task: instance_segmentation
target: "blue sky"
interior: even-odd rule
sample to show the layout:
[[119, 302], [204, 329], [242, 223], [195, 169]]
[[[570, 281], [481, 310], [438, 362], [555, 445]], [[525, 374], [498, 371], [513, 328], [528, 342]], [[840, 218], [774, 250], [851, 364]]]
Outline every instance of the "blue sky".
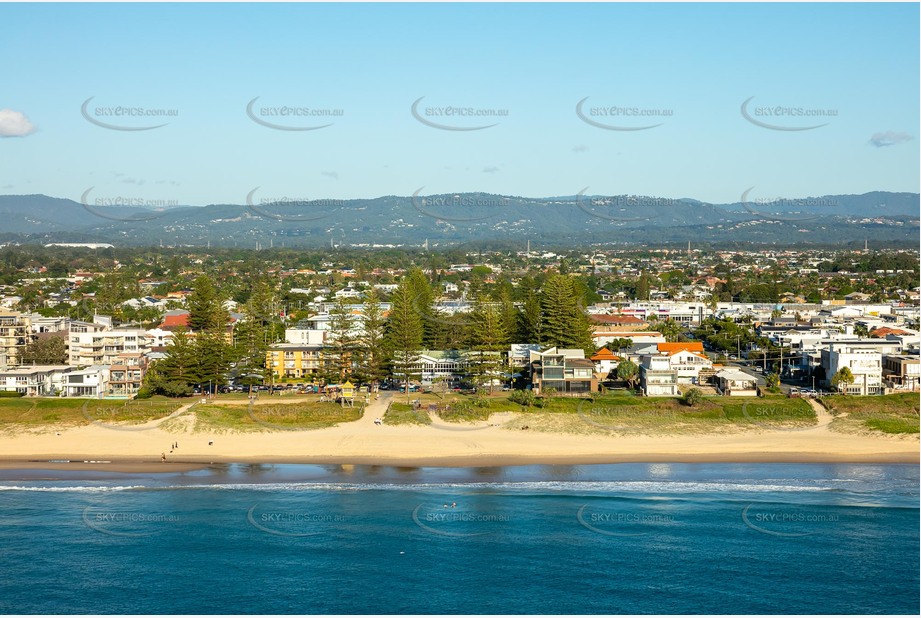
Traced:
[[[257, 198], [353, 198], [466, 191], [532, 196], [573, 195], [587, 187], [592, 194], [635, 194], [733, 203], [752, 185], [759, 198], [919, 190], [919, 8], [917, 4], [275, 4], [100, 4], [96, 5], [0, 4], [0, 52], [5, 61], [0, 90], [0, 175], [0, 194], [40, 193], [77, 200], [92, 186], [94, 196], [173, 201], [183, 204], [240, 203], [258, 186]], [[280, 107], [341, 110], [336, 117], [271, 117], [261, 110]], [[433, 115], [439, 106], [508, 111], [505, 116], [482, 119]], [[104, 107], [179, 110], [167, 118], [106, 117]], [[246, 106], [256, 96], [255, 117], [286, 126], [333, 125], [312, 131], [287, 131], [261, 126], [247, 115]], [[427, 125], [411, 114], [412, 103], [422, 97], [416, 112], [423, 120], [459, 128], [499, 123], [477, 131], [444, 130]], [[582, 109], [586, 118], [623, 129], [660, 124], [647, 130], [610, 130], [591, 125], [576, 114], [576, 104], [587, 97]], [[653, 110], [654, 118], [599, 113], [612, 107]], [[784, 110], [764, 115], [777, 107], [826, 111], [821, 119]], [[147, 131], [110, 130], [89, 119], [127, 128], [169, 123]], [[766, 128], [744, 118], [740, 107], [749, 97], [748, 118], [776, 127]]]

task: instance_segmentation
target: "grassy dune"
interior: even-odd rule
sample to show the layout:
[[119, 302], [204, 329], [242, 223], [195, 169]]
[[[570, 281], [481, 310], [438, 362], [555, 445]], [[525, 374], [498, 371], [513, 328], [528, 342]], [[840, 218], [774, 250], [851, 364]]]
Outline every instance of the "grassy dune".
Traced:
[[156, 398], [138, 401], [47, 398], [20, 398], [16, 399], [0, 399], [0, 429], [33, 428], [54, 425], [82, 425], [97, 421], [108, 423], [139, 424], [168, 416], [181, 406], [182, 402], [165, 398]]
[[720, 433], [747, 430], [768, 430], [808, 428], [818, 422], [815, 413], [804, 400], [780, 397], [752, 398], [708, 397], [694, 407], [684, 405], [676, 398], [647, 398], [630, 395], [610, 395], [588, 400], [557, 399], [547, 408], [528, 408], [508, 428], [525, 428], [541, 431], [588, 434], [613, 434], [636, 433], [645, 434]]
[[849, 433], [881, 432], [891, 434], [919, 434], [919, 395], [910, 393], [902, 393], [890, 395], [863, 397], [837, 395], [824, 397], [820, 400], [836, 418], [830, 426], [834, 430]]
[[383, 417], [383, 422], [388, 425], [430, 425], [432, 420], [424, 405], [420, 410], [413, 410], [412, 406], [405, 403], [400, 403], [392, 402]]
[[218, 405], [210, 404], [196, 406], [193, 410], [195, 414], [195, 431], [224, 433], [229, 432], [301, 430], [319, 429], [357, 420], [362, 417], [362, 407], [357, 405], [351, 408], [344, 408], [333, 402], [310, 402], [306, 403], [250, 405]]

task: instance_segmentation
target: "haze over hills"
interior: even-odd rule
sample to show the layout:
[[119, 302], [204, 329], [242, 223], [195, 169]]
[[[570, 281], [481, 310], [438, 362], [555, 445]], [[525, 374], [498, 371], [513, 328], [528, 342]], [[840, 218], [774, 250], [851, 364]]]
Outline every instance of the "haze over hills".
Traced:
[[353, 200], [322, 199], [307, 201], [280, 199], [267, 203], [251, 192], [246, 204], [218, 204], [199, 207], [189, 206], [107, 205], [104, 200], [84, 199], [80, 202], [41, 195], [0, 195], [0, 242], [108, 242], [118, 246], [164, 244], [181, 245], [317, 247], [327, 245], [419, 245], [428, 242], [432, 247], [474, 242], [505, 240], [572, 244], [655, 244], [701, 242], [720, 245], [737, 243], [816, 244], [853, 244], [867, 240], [895, 244], [918, 244], [920, 199], [917, 193], [872, 192], [861, 195], [838, 195], [792, 199], [766, 199], [752, 187], [731, 204], [712, 204], [688, 198], [677, 199], [622, 195], [618, 196], [579, 195], [560, 197], [532, 198], [474, 193], [398, 196]]

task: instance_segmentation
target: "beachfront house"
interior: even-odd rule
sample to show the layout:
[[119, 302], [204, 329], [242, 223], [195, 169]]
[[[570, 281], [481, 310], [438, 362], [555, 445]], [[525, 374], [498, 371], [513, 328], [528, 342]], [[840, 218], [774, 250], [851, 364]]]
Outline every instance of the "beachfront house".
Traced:
[[658, 343], [657, 348], [658, 353], [668, 356], [670, 368], [676, 372], [678, 382], [686, 384], [698, 384], [706, 380], [701, 380], [701, 374], [707, 375], [712, 373], [713, 363], [704, 352], [702, 342], [694, 341], [692, 342], [680, 342]]
[[606, 348], [602, 348], [589, 358], [594, 364], [596, 373], [603, 379], [607, 377], [612, 371], [616, 369], [621, 359]]
[[93, 365], [82, 369], [74, 370], [66, 374], [63, 385], [65, 397], [101, 398], [105, 396], [108, 386], [110, 365]]
[[640, 387], [645, 396], [675, 396], [679, 395], [677, 372], [671, 367], [668, 356], [659, 354], [642, 356], [640, 360]]
[[736, 369], [724, 369], [716, 374], [717, 385], [723, 395], [730, 396], [757, 396], [757, 379], [746, 373]]
[[551, 387], [560, 395], [578, 395], [598, 391], [598, 381], [594, 371], [595, 367], [593, 362], [585, 357], [584, 351], [580, 349], [560, 349], [553, 347], [543, 351], [532, 351], [530, 355], [531, 359], [530, 363], [532, 387], [536, 394], [541, 394]]

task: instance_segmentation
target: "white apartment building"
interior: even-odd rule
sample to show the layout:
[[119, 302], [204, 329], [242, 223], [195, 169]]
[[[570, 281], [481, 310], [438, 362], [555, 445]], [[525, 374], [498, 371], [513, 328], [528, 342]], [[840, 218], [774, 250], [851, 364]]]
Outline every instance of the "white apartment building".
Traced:
[[40, 366], [8, 368], [0, 371], [0, 390], [21, 392], [24, 396], [47, 396], [54, 395], [62, 391], [66, 373], [70, 372], [72, 368], [65, 365], [45, 365]]
[[109, 375], [109, 365], [94, 365], [83, 369], [73, 370], [66, 374], [63, 385], [65, 397], [76, 397], [99, 398], [104, 397], [108, 389]]
[[84, 328], [73, 324], [69, 336], [69, 349], [68, 364], [72, 366], [105, 365], [110, 365], [117, 361], [119, 354], [145, 352], [148, 347], [144, 329], [124, 329], [104, 330], [98, 325], [94, 325]]
[[325, 329], [292, 328], [285, 330], [285, 339], [286, 343], [308, 346], [323, 345], [326, 340], [326, 336], [329, 331]]
[[[839, 370], [845, 367], [849, 368], [855, 379], [854, 383], [846, 386], [848, 394], [865, 395], [878, 394], [883, 391], [882, 372], [882, 355], [873, 341], [839, 341], [829, 343], [828, 348], [821, 351], [821, 364], [825, 372], [825, 379], [822, 383], [823, 387], [830, 388], [832, 379]], [[844, 391], [845, 385], [841, 384], [838, 388]]]

